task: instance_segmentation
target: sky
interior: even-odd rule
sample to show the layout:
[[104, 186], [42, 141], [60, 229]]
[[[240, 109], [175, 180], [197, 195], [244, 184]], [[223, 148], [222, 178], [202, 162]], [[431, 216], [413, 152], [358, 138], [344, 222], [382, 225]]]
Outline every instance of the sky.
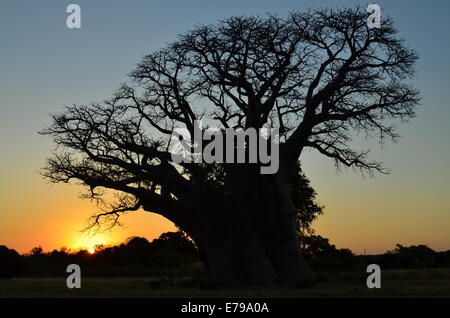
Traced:
[[[172, 223], [157, 215], [141, 211], [130, 213], [122, 217], [125, 226], [93, 237], [80, 232], [87, 218], [98, 210], [93, 203], [79, 198], [82, 188], [76, 185], [50, 185], [38, 174], [53, 149], [51, 140], [36, 133], [50, 123], [49, 113], [59, 112], [67, 105], [100, 101], [110, 96], [144, 55], [161, 48], [194, 25], [213, 23], [230, 16], [275, 13], [282, 16], [291, 11], [301, 11], [308, 8], [365, 5], [370, 2], [354, 1], [258, 1], [254, 0], [200, 1], [40, 1], [2, 0], [0, 5], [0, 243], [23, 253], [40, 244], [46, 250], [64, 247], [73, 248], [120, 242], [131, 236], [142, 236], [153, 239], [163, 232], [176, 229]], [[390, 175], [377, 175], [371, 179], [351, 170], [337, 173], [331, 160], [311, 151], [301, 155], [303, 169], [317, 192], [319, 203], [325, 206], [325, 213], [313, 225], [319, 235], [327, 237], [339, 248], [349, 248], [356, 254], [374, 254], [393, 249], [397, 243], [404, 245], [425, 244], [436, 250], [450, 250], [450, 104], [450, 42], [448, 38], [450, 1], [373, 1], [381, 6], [383, 15], [391, 16], [407, 45], [420, 53], [414, 85], [421, 90], [422, 101], [415, 119], [398, 129], [402, 137], [398, 143], [379, 146], [375, 140], [361, 141], [361, 146], [372, 149], [372, 158], [382, 160], [391, 171]], [[66, 6], [76, 2], [81, 8], [81, 29], [67, 29], [66, 24]]]

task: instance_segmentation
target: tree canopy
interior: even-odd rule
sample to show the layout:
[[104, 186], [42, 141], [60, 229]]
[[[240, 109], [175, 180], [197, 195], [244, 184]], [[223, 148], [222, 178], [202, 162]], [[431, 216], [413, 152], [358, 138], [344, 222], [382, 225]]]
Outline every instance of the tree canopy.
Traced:
[[[293, 202], [289, 176], [304, 149], [311, 148], [334, 160], [337, 167], [353, 167], [369, 173], [387, 171], [380, 162], [370, 159], [366, 150], [352, 148], [351, 142], [354, 132], [376, 137], [381, 141], [398, 138], [394, 124], [412, 119], [420, 94], [408, 80], [413, 75], [417, 54], [407, 47], [395, 28], [392, 19], [384, 17], [378, 29], [367, 26], [367, 12], [361, 7], [337, 10], [323, 9], [292, 13], [285, 17], [273, 16], [238, 16], [225, 19], [216, 24], [196, 26], [162, 49], [146, 55], [130, 74], [130, 81], [121, 85], [112, 97], [102, 102], [67, 107], [65, 112], [52, 115], [53, 123], [41, 132], [52, 137], [58, 148], [42, 173], [52, 182], [78, 181], [88, 188], [87, 197], [100, 201], [107, 188], [117, 192], [117, 199], [108, 210], [93, 217], [93, 224], [104, 222], [115, 225], [121, 212], [142, 209], [163, 215], [188, 233], [201, 246], [205, 247], [216, 273], [224, 281], [273, 281], [280, 278], [287, 281], [298, 278], [308, 271], [296, 249], [295, 217], [302, 206]], [[260, 175], [257, 168], [263, 163], [241, 165], [222, 163], [174, 162], [169, 151], [172, 133], [178, 128], [188, 129], [193, 139], [196, 122], [200, 119], [223, 130], [227, 128], [279, 128], [279, 170], [273, 176]], [[211, 171], [224, 175], [222, 179], [209, 178]]]
[[[353, 131], [363, 131], [370, 135], [376, 134], [380, 139], [398, 137], [388, 119], [397, 118], [404, 122], [414, 116], [414, 108], [419, 100], [418, 91], [404, 80], [415, 73], [413, 67], [418, 55], [413, 50], [406, 48], [389, 18], [383, 20], [380, 28], [368, 29], [366, 12], [359, 8], [334, 11], [329, 9], [291, 14], [285, 18], [270, 15], [265, 17], [231, 17], [213, 25], [198, 26], [179, 36], [178, 40], [158, 51], [147, 55], [130, 74], [131, 84], [123, 84], [112, 97], [101, 103], [69, 106], [64, 113], [53, 115], [53, 123], [41, 133], [52, 136], [59, 150], [49, 161], [43, 175], [55, 182], [80, 181], [89, 188], [92, 198], [102, 194], [96, 189], [109, 188], [125, 193], [113, 210], [134, 209], [143, 206], [147, 209], [165, 214], [173, 214], [180, 210], [179, 202], [195, 192], [190, 181], [172, 163], [167, 149], [168, 139], [174, 128], [180, 125], [192, 130], [195, 119], [208, 118], [225, 127], [261, 127], [265, 125], [281, 128], [283, 155], [296, 161], [303, 148], [310, 147], [346, 166], [353, 166], [369, 171], [384, 171], [381, 163], [368, 160], [367, 151], [357, 151], [347, 146]], [[191, 175], [202, 174], [202, 169], [186, 164], [183, 171]]]

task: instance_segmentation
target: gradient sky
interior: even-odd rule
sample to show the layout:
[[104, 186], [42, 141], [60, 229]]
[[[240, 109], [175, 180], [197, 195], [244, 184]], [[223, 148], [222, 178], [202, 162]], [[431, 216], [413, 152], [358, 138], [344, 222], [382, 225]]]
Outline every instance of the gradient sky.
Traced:
[[[80, 234], [85, 221], [96, 209], [94, 205], [78, 197], [82, 190], [79, 186], [59, 184], [51, 186], [40, 177], [39, 172], [53, 147], [49, 139], [36, 133], [50, 122], [48, 113], [61, 111], [64, 105], [104, 100], [114, 91], [144, 54], [160, 48], [197, 23], [216, 23], [218, 19], [234, 15], [276, 13], [283, 16], [290, 11], [314, 7], [366, 5], [371, 2], [349, 1], [259, 1], [255, 0], [191, 1], [8, 1], [2, 0], [0, 7], [0, 243], [23, 253], [38, 245], [47, 250], [64, 246], [73, 248], [101, 243], [117, 243], [134, 234], [151, 239], [165, 231], [175, 229], [170, 222], [157, 215], [143, 212], [131, 213], [121, 218], [127, 227], [93, 237]], [[351, 171], [336, 173], [331, 160], [312, 152], [302, 154], [303, 168], [318, 193], [318, 201], [326, 206], [325, 213], [314, 225], [318, 234], [328, 237], [338, 247], [350, 248], [356, 253], [378, 253], [394, 248], [397, 242], [404, 245], [425, 244], [436, 250], [450, 250], [450, 76], [449, 1], [372, 1], [381, 5], [383, 14], [391, 15], [409, 47], [416, 49], [420, 56], [415, 84], [422, 92], [422, 104], [414, 120], [398, 129], [402, 137], [397, 144], [387, 144], [382, 148], [374, 141], [365, 141], [359, 145], [372, 150], [372, 157], [383, 161], [392, 171], [390, 175], [378, 175], [374, 178], [363, 178], [360, 174]], [[81, 5], [82, 29], [72, 31], [66, 27], [66, 7], [70, 2]]]

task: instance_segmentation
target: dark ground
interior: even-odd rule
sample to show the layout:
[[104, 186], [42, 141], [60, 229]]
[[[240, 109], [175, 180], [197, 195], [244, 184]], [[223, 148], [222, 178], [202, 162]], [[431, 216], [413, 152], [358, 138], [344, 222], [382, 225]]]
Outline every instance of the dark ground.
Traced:
[[367, 289], [365, 281], [368, 274], [364, 273], [360, 275], [341, 272], [337, 273], [327, 272], [316, 273], [314, 281], [306, 286], [276, 286], [269, 288], [256, 287], [236, 288], [214, 287], [205, 283], [201, 284], [180, 280], [171, 282], [165, 279], [147, 277], [127, 278], [108, 278], [82, 277], [81, 284], [81, 289], [67, 289], [66, 284], [66, 279], [62, 277], [54, 278], [13, 278], [0, 280], [0, 297], [244, 297], [268, 297], [272, 298], [299, 297], [450, 297], [450, 269], [411, 269], [409, 270], [382, 270], [381, 283], [381, 289]]

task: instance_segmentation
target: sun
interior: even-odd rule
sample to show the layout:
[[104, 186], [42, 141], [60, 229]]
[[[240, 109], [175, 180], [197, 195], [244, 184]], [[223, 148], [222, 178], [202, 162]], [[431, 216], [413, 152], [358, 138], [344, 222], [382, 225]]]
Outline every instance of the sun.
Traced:
[[103, 247], [112, 245], [116, 241], [112, 241], [111, 237], [103, 234], [98, 234], [94, 236], [83, 234], [85, 235], [79, 235], [73, 238], [73, 244], [70, 244], [74, 250], [83, 250], [90, 254], [95, 254], [100, 251]]

